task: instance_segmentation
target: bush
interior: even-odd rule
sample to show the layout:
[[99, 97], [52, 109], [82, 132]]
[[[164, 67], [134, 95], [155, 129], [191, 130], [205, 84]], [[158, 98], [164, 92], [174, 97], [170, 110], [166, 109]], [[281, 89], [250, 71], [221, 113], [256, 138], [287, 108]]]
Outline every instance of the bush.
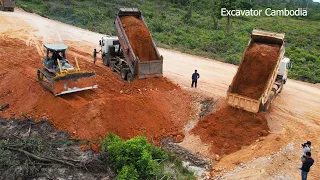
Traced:
[[119, 137], [109, 132], [109, 135], [104, 139], [102, 149], [103, 151], [108, 153], [110, 157], [110, 162], [118, 174], [118, 179], [155, 179], [153, 178], [163, 175], [162, 171], [161, 166], [159, 162], [169, 157], [165, 152], [149, 143], [145, 137], [136, 137], [130, 140], [124, 141]]
[[242, 58], [241, 55], [237, 54], [233, 54], [229, 56], [228, 56], [225, 61], [226, 62], [231, 64], [238, 65], [240, 64]]

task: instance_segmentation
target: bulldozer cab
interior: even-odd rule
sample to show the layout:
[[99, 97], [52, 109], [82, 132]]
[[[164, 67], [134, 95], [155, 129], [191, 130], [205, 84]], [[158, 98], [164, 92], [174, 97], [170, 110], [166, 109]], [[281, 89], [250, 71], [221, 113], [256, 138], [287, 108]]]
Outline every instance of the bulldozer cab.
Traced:
[[61, 72], [59, 71], [64, 70], [73, 70], [74, 68], [69, 62], [66, 58], [66, 54], [67, 46], [63, 44], [45, 44], [43, 45], [46, 49], [46, 57], [42, 60], [43, 64], [48, 71], [53, 73], [55, 72], [60, 74]]
[[55, 96], [70, 93], [97, 88], [98, 86], [96, 82], [96, 76], [95, 72], [89, 71], [80, 70], [80, 68], [77, 60], [75, 57], [75, 66], [72, 66], [66, 58], [66, 54], [67, 46], [63, 44], [46, 44], [42, 45], [46, 48], [46, 55], [42, 61], [44, 68], [38, 69], [37, 73], [39, 82], [47, 89], [51, 91]]

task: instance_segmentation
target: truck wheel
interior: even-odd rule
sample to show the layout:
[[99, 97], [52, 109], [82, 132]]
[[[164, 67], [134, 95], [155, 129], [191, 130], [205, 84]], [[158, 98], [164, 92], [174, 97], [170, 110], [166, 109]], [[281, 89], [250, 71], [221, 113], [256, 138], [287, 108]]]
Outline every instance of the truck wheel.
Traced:
[[279, 92], [280, 94], [283, 88], [283, 85], [285, 84], [281, 84]]
[[265, 112], [269, 109], [269, 107], [273, 100], [274, 96], [274, 93], [275, 92], [271, 91], [268, 99], [266, 103], [262, 106], [261, 110]]
[[114, 72], [116, 72], [115, 67], [115, 62], [110, 62], [110, 69]]
[[109, 66], [110, 64], [110, 60], [106, 57], [108, 56], [104, 56], [102, 57], [103, 63], [105, 66]]
[[127, 75], [127, 80], [129, 83], [133, 81], [133, 76], [131, 72], [128, 72]]
[[127, 75], [128, 73], [126, 69], [122, 68], [120, 72], [121, 76], [123, 80], [127, 80]]

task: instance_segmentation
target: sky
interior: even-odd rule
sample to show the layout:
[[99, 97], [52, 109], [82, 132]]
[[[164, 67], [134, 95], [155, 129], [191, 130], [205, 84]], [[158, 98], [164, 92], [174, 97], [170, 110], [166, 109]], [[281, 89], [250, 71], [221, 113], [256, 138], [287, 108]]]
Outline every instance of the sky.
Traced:
[[313, 2], [320, 2], [320, 0], [313, 0]]

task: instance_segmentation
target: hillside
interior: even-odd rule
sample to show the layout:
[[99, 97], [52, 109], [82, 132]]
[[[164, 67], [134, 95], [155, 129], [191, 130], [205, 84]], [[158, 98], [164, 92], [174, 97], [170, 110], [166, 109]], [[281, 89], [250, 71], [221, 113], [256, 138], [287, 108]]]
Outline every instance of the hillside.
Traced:
[[230, 18], [231, 25], [228, 33], [226, 30], [227, 18], [220, 18], [217, 14], [220, 9], [218, 5], [209, 0], [190, 1], [172, 0], [152, 0], [146, 1], [124, 0], [98, 0], [94, 1], [84, 0], [80, 1], [72, 0], [65, 1], [59, 0], [52, 1], [36, 0], [17, 0], [17, 4], [24, 9], [30, 11], [70, 24], [74, 25], [97, 32], [108, 34], [115, 34], [113, 27], [113, 23], [114, 15], [119, 7], [137, 7], [144, 13], [145, 19], [151, 31], [154, 38], [159, 46], [170, 49], [174, 49], [188, 53], [212, 58], [237, 65], [240, 61], [244, 50], [248, 42], [251, 32], [254, 28], [286, 33], [286, 56], [290, 57], [294, 64], [293, 68], [290, 73], [290, 77], [296, 79], [313, 83], [320, 83], [320, 3], [316, 3], [302, 4], [299, 0], [286, 2], [281, 0], [270, 0], [267, 2], [258, 0], [248, 3], [244, 0], [239, 3], [236, 7], [263, 9], [267, 7], [295, 9], [308, 6], [308, 17], [301, 18], [283, 17], [234, 17]]

